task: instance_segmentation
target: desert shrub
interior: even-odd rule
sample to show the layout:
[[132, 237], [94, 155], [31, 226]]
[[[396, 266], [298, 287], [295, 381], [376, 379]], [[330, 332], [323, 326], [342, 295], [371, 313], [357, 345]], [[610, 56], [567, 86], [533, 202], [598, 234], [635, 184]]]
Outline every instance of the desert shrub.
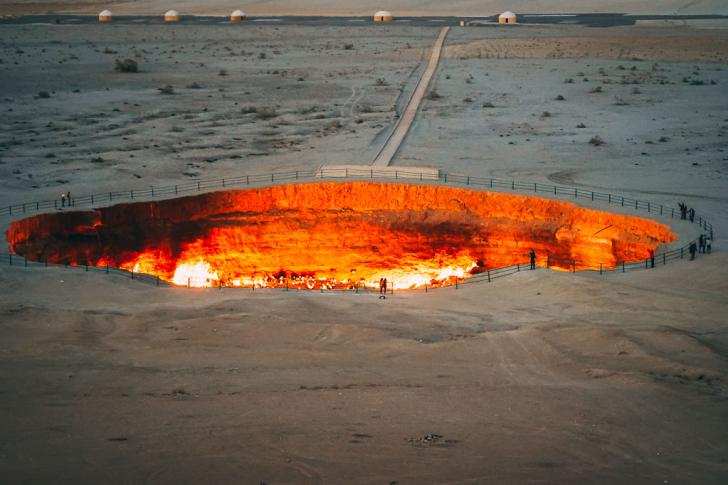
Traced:
[[573, 84], [574, 82], [573, 78], [568, 78], [564, 80], [564, 83], [567, 84]]
[[541, 113], [541, 118], [548, 118], [552, 116], [550, 112], [546, 111], [545, 111]]
[[201, 85], [196, 82], [193, 82], [186, 87], [189, 89], [201, 89]]
[[257, 108], [254, 106], [246, 106], [240, 109], [242, 114], [252, 114], [257, 113]]
[[462, 100], [466, 103], [471, 103], [473, 102], [473, 98], [469, 97], [467, 97]]
[[664, 143], [669, 141], [669, 138], [664, 136], [661, 136], [658, 141], [661, 143]]
[[639, 88], [635, 87], [631, 90], [631, 94], [637, 95], [635, 94], [640, 94], [642, 93]]
[[427, 99], [430, 100], [436, 100], [442, 98], [442, 96], [435, 90], [431, 90], [426, 96]]
[[165, 86], [158, 88], [157, 88], [160, 94], [169, 95], [175, 94], [174, 93], [174, 88], [170, 85], [165, 85]]
[[352, 43], [346, 43], [343, 45], [343, 49], [346, 50], [353, 50], [354, 48], [354, 44]]
[[603, 91], [602, 86], [597, 86], [595, 87], [588, 92], [590, 93], [602, 93]]
[[138, 63], [132, 59], [128, 58], [126, 59], [116, 59], [114, 68], [116, 72], [129, 73], [134, 73], [138, 72]]
[[278, 116], [275, 108], [271, 107], [262, 107], [256, 110], [256, 117], [263, 120], [267, 120], [272, 119]]
[[626, 106], [630, 104], [625, 100], [619, 97], [615, 97], [614, 105], [617, 106]]
[[218, 73], [219, 76], [227, 76], [228, 74], [228, 72], [224, 69], [220, 69]]
[[555, 99], [556, 100], [561, 101], [565, 100], [564, 96], [562, 95], [557, 95]]
[[493, 103], [488, 101], [484, 102], [482, 104], [483, 109], [484, 108], [493, 108], [495, 107]]
[[109, 47], [105, 47], [105, 48], [102, 52], [105, 54], [117, 54], [118, 52], [111, 49]]
[[265, 52], [261, 52], [258, 54], [258, 58], [262, 60], [267, 58], [267, 54]]
[[575, 127], [581, 129], [586, 128], [586, 125], [584, 123], [580, 123]]
[[605, 144], [605, 141], [598, 136], [594, 136], [589, 140], [589, 144], [593, 145], [594, 146], [600, 146]]
[[39, 98], [46, 99], [51, 97], [50, 93], [46, 91], [39, 91], [37, 94], [37, 98]]
[[386, 86], [388, 85], [387, 81], [383, 78], [377, 78], [375, 82], [376, 85], [379, 86]]

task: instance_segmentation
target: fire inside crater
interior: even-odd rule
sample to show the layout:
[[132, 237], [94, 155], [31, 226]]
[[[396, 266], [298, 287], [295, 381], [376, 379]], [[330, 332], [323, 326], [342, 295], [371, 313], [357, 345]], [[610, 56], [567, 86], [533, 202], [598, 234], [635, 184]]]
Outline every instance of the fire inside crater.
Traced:
[[31, 260], [74, 265], [112, 266], [154, 275], [173, 284], [195, 286], [289, 287], [314, 289], [377, 285], [383, 276], [400, 288], [444, 285], [490, 269], [529, 262], [530, 250], [535, 252], [538, 265], [561, 269], [611, 269], [620, 263], [644, 259], [660, 245], [676, 239], [668, 227], [652, 220], [587, 209], [565, 201], [441, 186], [367, 182], [323, 182], [215, 192], [169, 200], [122, 204], [94, 210], [42, 214], [13, 222], [6, 234], [12, 251]]

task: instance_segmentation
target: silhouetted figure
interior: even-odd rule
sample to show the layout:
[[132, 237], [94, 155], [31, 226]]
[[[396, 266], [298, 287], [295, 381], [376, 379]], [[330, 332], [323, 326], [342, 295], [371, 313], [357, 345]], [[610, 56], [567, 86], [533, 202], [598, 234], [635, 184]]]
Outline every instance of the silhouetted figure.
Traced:
[[651, 268], [654, 268], [655, 266], [655, 255], [654, 250], [650, 248], [648, 251]]
[[701, 253], [705, 253], [706, 249], [706, 244], [705, 240], [706, 238], [704, 234], [699, 235], [698, 244], [698, 252]]
[[61, 196], [61, 206], [64, 207], [65, 207], [66, 199], [66, 193], [62, 193]]
[[694, 222], [695, 214], [695, 209], [691, 208], [690, 208], [688, 212], [689, 216], [689, 219], [691, 223]]
[[694, 260], [697, 250], [697, 246], [695, 242], [693, 240], [690, 245], [689, 247], [690, 257], [691, 255], [690, 260]]
[[712, 249], [711, 247], [712, 243], [712, 239], [710, 236], [706, 236], [705, 242], [706, 246], [706, 251], [709, 255], [710, 254]]
[[679, 202], [679, 207], [681, 215], [681, 219], [684, 220], [686, 219], [687, 211], [687, 206], [683, 202]]
[[531, 249], [529, 254], [530, 258], [530, 268], [531, 270], [535, 270], [536, 268], [536, 255], [533, 249]]
[[66, 198], [68, 203], [68, 206], [71, 207], [72, 203], [71, 204], [72, 199], [71, 198], [71, 194], [69, 190], [66, 194]]
[[380, 278], [379, 286], [380, 288], [380, 294], [379, 298], [382, 299], [386, 299], [387, 283], [387, 282], [386, 278]]

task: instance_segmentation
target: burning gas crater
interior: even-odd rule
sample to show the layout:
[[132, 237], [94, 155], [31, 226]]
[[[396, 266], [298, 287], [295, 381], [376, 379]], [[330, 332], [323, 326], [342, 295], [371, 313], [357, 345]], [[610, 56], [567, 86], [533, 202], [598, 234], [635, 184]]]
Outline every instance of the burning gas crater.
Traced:
[[585, 209], [570, 203], [539, 198], [445, 187], [364, 182], [330, 182], [280, 186], [246, 190], [216, 192], [164, 201], [132, 203], [94, 210], [44, 214], [13, 222], [6, 234], [12, 251], [34, 261], [78, 265], [115, 266], [160, 277], [175, 284], [195, 286], [288, 287], [307, 289], [376, 286], [382, 276], [399, 288], [445, 285], [480, 272], [517, 263], [528, 264], [530, 249], [535, 250], [538, 265], [566, 269], [614, 268], [621, 261], [645, 260], [649, 250], [675, 239], [668, 227], [650, 220]]

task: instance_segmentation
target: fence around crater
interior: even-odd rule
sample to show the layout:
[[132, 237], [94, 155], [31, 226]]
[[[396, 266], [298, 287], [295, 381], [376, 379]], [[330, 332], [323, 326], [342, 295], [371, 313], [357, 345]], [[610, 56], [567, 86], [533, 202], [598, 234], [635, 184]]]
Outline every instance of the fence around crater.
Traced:
[[[218, 179], [206, 179], [159, 187], [151, 186], [147, 189], [103, 192], [71, 198], [65, 201], [58, 199], [13, 204], [0, 208], [0, 216], [18, 216], [67, 209], [104, 207], [124, 202], [140, 202], [243, 187], [257, 187], [288, 183], [303, 183], [308, 181], [349, 179], [356, 180], [418, 182], [424, 184], [460, 185], [533, 194], [547, 194], [558, 198], [583, 199], [615, 205], [674, 219], [682, 219], [682, 213], [676, 208], [615, 194], [585, 190], [573, 187], [524, 182], [487, 177], [479, 177], [440, 171], [437, 175], [429, 171], [363, 168], [329, 168], [247, 175]], [[693, 239], [683, 246], [667, 251], [655, 253], [654, 259], [608, 264], [588, 264], [583, 261], [571, 260], [572, 272], [587, 271], [603, 274], [654, 268], [674, 261], [692, 257], [689, 250], [692, 244], [698, 245], [698, 239]], [[186, 286], [176, 286], [155, 276], [107, 266], [68, 265], [32, 261], [9, 252], [0, 252], [0, 263], [28, 268], [66, 267], [121, 276], [155, 286], [198, 287], [204, 282], [189, 280]], [[518, 264], [499, 268], [490, 268], [464, 279], [457, 279], [451, 284], [412, 289], [396, 287], [397, 281], [390, 282], [390, 290], [425, 291], [448, 287], [457, 288], [461, 285], [486, 282], [521, 272], [530, 270], [530, 264]], [[703, 217], [698, 214], [686, 219], [713, 237], [713, 226]], [[347, 289], [334, 291], [373, 291], [369, 288], [357, 285]], [[243, 288], [218, 285], [219, 288]], [[290, 288], [275, 287], [286, 291]], [[244, 287], [254, 291], [255, 287]], [[545, 268], [551, 268], [547, 261]]]

